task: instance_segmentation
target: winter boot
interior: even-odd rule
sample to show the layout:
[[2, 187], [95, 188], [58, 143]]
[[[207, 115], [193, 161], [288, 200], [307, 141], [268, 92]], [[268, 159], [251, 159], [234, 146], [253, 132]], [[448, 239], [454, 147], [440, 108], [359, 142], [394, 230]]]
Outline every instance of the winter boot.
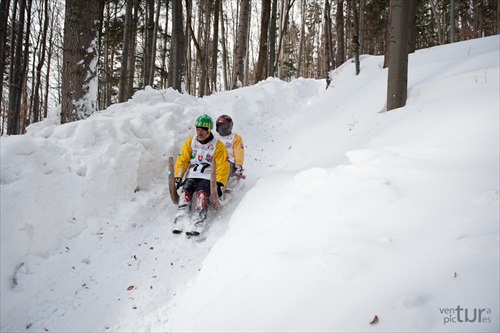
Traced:
[[179, 208], [174, 220], [174, 227], [172, 231], [174, 234], [178, 234], [182, 233], [182, 232], [188, 223], [187, 222], [189, 218], [188, 214], [188, 210], [185, 208]]
[[203, 232], [204, 228], [205, 220], [206, 216], [206, 212], [201, 212], [199, 213], [195, 213], [192, 219], [192, 223], [186, 232], [187, 237], [188, 236], [197, 236], [201, 234]]
[[198, 191], [197, 196], [197, 206], [196, 211], [193, 215], [191, 219], [191, 223], [190, 230], [185, 233], [189, 236], [197, 236], [203, 231], [204, 223], [207, 217], [208, 204], [208, 200], [209, 196], [205, 191]]

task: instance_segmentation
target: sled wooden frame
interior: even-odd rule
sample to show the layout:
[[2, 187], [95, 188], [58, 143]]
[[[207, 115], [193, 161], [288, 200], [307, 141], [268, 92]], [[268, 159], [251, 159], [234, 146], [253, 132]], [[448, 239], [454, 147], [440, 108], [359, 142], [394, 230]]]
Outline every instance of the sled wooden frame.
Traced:
[[[210, 202], [215, 210], [220, 210], [223, 206], [218, 196], [217, 188], [216, 175], [216, 165], [215, 160], [212, 160], [211, 168], [210, 189], [211, 194], [210, 197]], [[169, 187], [169, 191], [172, 202], [177, 205], [179, 202], [179, 195], [176, 187], [175, 180], [175, 174], [174, 176], [175, 168], [174, 158], [171, 155], [168, 160], [168, 168], [169, 172], [168, 177]]]
[[211, 167], [210, 188], [210, 201], [213, 206], [215, 210], [221, 210], [223, 206], [220, 200], [219, 199], [217, 188], [216, 175], [216, 163], [214, 158], [211, 163]]
[[169, 190], [171, 199], [173, 203], [177, 205], [179, 201], [179, 194], [178, 194], [175, 182], [175, 175], [174, 177], [175, 166], [173, 157], [171, 155], [168, 160], [168, 165], [169, 175], [168, 173], [169, 181]]

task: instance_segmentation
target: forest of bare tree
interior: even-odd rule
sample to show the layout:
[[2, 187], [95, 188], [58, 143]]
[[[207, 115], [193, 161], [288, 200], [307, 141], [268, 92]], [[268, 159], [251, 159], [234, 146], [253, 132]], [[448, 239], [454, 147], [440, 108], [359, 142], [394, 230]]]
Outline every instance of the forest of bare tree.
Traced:
[[407, 55], [415, 50], [469, 39], [499, 34], [500, 0], [409, 0], [402, 25], [391, 22], [391, 9], [402, 1], [390, 0], [0, 0], [0, 108], [1, 134], [23, 134], [29, 124], [43, 120], [52, 112], [59, 113], [62, 123], [86, 118], [95, 111], [105, 109], [112, 104], [128, 100], [135, 92], [148, 86], [158, 89], [172, 88], [195, 97], [254, 84], [268, 77], [275, 77], [285, 81], [300, 77], [330, 80], [329, 73], [349, 59], [356, 61], [358, 73], [360, 54], [386, 55], [386, 65], [390, 67], [389, 43], [401, 45], [401, 38], [406, 38], [404, 48], [397, 49]]

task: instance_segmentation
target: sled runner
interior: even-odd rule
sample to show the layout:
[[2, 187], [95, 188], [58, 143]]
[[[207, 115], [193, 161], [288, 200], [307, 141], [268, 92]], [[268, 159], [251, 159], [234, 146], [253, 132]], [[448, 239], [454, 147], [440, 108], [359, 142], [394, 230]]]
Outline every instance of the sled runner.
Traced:
[[223, 205], [220, 200], [218, 195], [216, 177], [216, 163], [214, 158], [211, 163], [211, 167], [210, 188], [210, 202], [213, 206], [215, 210], [220, 210], [223, 206]]

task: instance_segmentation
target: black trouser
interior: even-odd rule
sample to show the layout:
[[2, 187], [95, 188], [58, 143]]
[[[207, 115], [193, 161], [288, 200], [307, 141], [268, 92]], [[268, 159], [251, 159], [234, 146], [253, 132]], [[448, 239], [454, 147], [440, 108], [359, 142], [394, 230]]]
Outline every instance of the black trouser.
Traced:
[[179, 201], [179, 209], [187, 209], [189, 212], [191, 205], [191, 199], [196, 191], [196, 203], [197, 211], [206, 211], [208, 208], [208, 203], [210, 196], [210, 180], [205, 179], [193, 178], [189, 178], [185, 180], [184, 185], [182, 189], [181, 194]]

